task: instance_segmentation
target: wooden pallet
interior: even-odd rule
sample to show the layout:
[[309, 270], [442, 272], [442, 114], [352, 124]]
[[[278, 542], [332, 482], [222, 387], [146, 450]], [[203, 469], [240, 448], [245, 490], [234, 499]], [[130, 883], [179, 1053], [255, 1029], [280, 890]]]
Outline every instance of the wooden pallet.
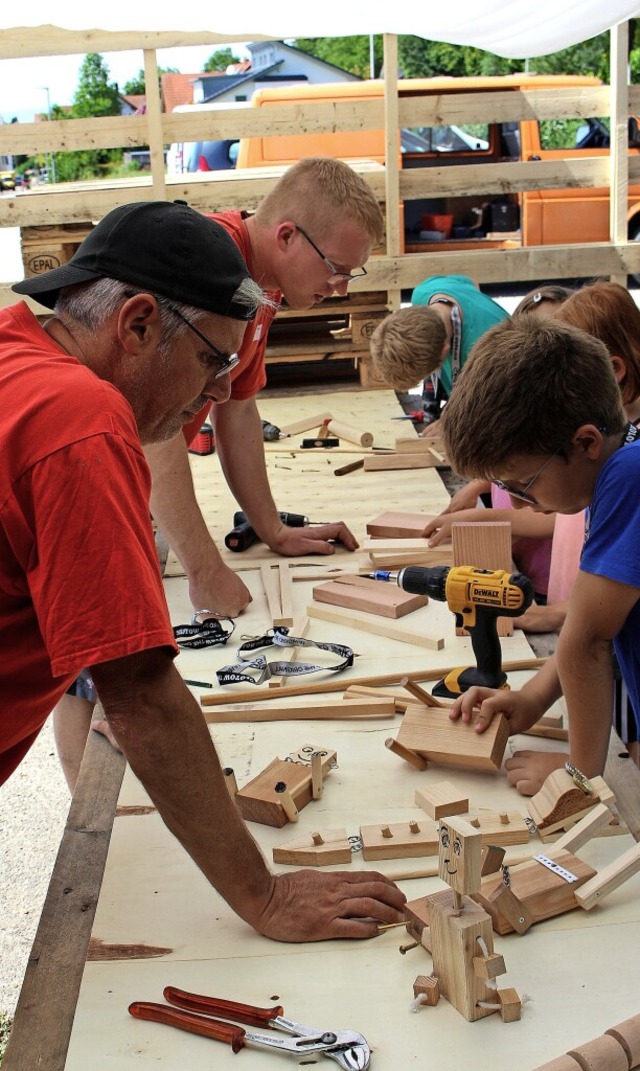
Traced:
[[23, 227], [21, 231], [21, 248], [25, 277], [29, 278], [58, 267], [67, 263], [93, 228], [92, 222]]

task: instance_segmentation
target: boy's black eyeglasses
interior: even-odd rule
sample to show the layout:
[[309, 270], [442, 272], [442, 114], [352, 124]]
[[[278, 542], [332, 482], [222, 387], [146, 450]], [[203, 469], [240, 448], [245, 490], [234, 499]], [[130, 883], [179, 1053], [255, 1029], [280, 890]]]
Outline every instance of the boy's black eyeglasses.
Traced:
[[538, 505], [537, 501], [533, 496], [529, 494], [530, 489], [549, 465], [560, 452], [562, 448], [558, 448], [547, 460], [542, 466], [528, 482], [523, 490], [517, 490], [499, 480], [495, 479], [492, 481], [499, 489], [504, 491], [510, 495], [531, 505]]
[[188, 327], [213, 353], [217, 359], [220, 365], [219, 369], [215, 374], [215, 379], [220, 378], [228, 373], [238, 365], [240, 359], [237, 353], [229, 355], [225, 354], [213, 343], [172, 304], [163, 299], [163, 305]]
[[338, 271], [333, 264], [313, 241], [304, 229], [296, 223], [297, 229], [303, 236], [323, 261], [330, 271], [329, 281], [333, 280], [344, 281], [351, 281], [367, 275], [366, 269], [362, 267], [350, 273]]

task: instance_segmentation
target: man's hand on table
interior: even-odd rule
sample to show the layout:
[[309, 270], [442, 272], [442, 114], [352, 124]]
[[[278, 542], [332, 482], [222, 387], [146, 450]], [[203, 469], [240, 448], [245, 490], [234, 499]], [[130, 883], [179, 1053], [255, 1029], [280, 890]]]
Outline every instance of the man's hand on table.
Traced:
[[335, 552], [335, 543], [339, 543], [351, 552], [357, 550], [359, 545], [355, 537], [343, 521], [302, 527], [292, 527], [281, 525], [269, 543], [270, 548], [275, 552], [288, 557], [316, 554], [330, 555]]
[[247, 608], [252, 599], [250, 592], [238, 574], [220, 561], [212, 561], [188, 577], [189, 587], [189, 597], [194, 610], [211, 610], [222, 616], [234, 618]]
[[403, 908], [406, 897], [391, 880], [376, 872], [321, 872], [317, 870], [306, 870], [274, 876], [272, 894], [255, 927], [258, 932], [267, 937], [284, 942], [301, 942], [331, 939], [370, 938], [377, 935], [379, 924], [401, 922], [405, 919]]

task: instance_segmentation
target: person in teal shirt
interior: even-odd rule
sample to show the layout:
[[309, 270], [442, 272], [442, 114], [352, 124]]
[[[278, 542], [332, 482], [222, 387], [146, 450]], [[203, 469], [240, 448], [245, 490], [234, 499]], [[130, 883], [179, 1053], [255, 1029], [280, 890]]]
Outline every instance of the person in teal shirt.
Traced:
[[432, 419], [439, 416], [441, 405], [448, 397], [473, 345], [485, 332], [509, 316], [503, 308], [479, 290], [468, 276], [457, 275], [428, 277], [414, 289], [410, 307], [403, 308], [386, 317], [374, 332], [371, 341], [371, 355], [377, 374], [397, 390], [408, 390], [423, 382], [425, 403], [436, 399]]

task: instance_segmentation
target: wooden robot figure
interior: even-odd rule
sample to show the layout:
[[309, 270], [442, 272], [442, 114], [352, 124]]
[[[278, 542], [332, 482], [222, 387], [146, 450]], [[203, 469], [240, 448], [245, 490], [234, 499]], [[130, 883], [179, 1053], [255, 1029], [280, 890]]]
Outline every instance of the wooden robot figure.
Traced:
[[425, 1003], [436, 1004], [440, 993], [469, 1021], [474, 1021], [499, 1011], [505, 1022], [519, 1020], [521, 1011], [521, 1001], [514, 989], [499, 990], [494, 980], [506, 970], [503, 957], [494, 951], [492, 921], [488, 913], [469, 896], [481, 886], [481, 833], [463, 819], [448, 817], [439, 824], [439, 875], [451, 888], [407, 905], [408, 929], [431, 953], [433, 960], [433, 973], [431, 977], [420, 976], [414, 984], [414, 996], [423, 995]]

